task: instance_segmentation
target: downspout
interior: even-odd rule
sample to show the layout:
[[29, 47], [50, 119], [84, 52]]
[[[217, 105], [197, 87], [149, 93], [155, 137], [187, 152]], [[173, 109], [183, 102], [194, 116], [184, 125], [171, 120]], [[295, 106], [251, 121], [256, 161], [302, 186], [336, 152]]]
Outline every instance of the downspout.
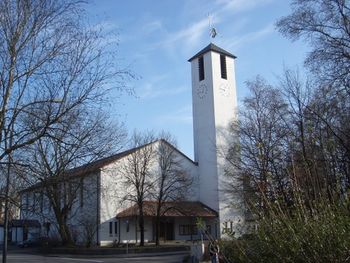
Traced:
[[136, 237], [135, 244], [137, 244], [138, 240], [137, 230], [139, 229], [137, 229], [138, 225], [138, 219], [136, 215], [135, 217], [135, 235]]
[[96, 189], [97, 191], [96, 214], [96, 223], [97, 221], [96, 228], [96, 243], [99, 247], [100, 245], [99, 234], [100, 218], [101, 211], [100, 210], [100, 203], [101, 197], [100, 199], [101, 189], [100, 191], [101, 185], [101, 170], [99, 170], [97, 176], [97, 185]]
[[118, 243], [120, 243], [120, 235], [121, 237], [120, 232], [121, 227], [120, 229], [121, 218], [118, 218]]

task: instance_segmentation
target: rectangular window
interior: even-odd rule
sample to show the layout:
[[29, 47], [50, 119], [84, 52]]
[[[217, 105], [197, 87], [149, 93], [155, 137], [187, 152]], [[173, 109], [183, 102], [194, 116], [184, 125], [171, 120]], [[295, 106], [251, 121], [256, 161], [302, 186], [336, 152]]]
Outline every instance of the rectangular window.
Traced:
[[196, 235], [198, 234], [198, 230], [196, 225], [179, 225], [179, 235]]
[[43, 212], [44, 195], [42, 191], [40, 193], [40, 211]]
[[204, 80], [205, 76], [204, 71], [204, 61], [203, 56], [202, 56], [198, 58], [199, 75], [199, 81]]
[[80, 207], [83, 207], [84, 203], [84, 180], [85, 179], [81, 178], [80, 183]]
[[118, 232], [118, 224], [116, 220], [114, 223], [114, 232], [116, 236]]
[[207, 234], [211, 234], [211, 225], [206, 225], [206, 230]]
[[37, 195], [36, 192], [31, 193], [33, 194], [32, 197], [32, 208], [35, 212], [36, 206], [36, 201], [37, 203], [36, 196]]
[[111, 237], [113, 233], [113, 222], [109, 222], [109, 233]]
[[[29, 209], [29, 193], [26, 193], [25, 196], [25, 210], [27, 210]], [[25, 211], [27, 212], [29, 211]]]
[[224, 55], [220, 55], [220, 59], [221, 71], [221, 78], [226, 79], [227, 79], [227, 72], [226, 61], [226, 57]]

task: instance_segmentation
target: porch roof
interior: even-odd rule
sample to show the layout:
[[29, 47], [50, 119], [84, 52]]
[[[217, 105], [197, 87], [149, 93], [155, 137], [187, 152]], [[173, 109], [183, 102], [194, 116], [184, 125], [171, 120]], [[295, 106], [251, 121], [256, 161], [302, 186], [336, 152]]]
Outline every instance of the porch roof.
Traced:
[[[215, 218], [213, 217], [218, 217], [218, 213], [212, 209], [200, 202], [182, 201], [176, 202], [163, 202], [161, 210], [161, 216], [164, 217], [210, 217]], [[143, 205], [143, 212], [145, 217], [156, 217], [157, 201], [145, 201]], [[118, 218], [131, 217], [139, 215], [138, 206], [136, 204], [122, 211], [115, 216]]]

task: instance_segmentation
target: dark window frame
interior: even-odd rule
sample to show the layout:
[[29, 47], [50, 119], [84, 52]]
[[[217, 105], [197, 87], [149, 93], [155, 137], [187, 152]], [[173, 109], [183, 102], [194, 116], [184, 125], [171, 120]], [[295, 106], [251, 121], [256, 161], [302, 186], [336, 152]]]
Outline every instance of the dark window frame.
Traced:
[[220, 62], [221, 78], [223, 79], [227, 79], [227, 69], [226, 56], [221, 54], [220, 57]]
[[113, 222], [109, 222], [109, 235], [112, 236], [113, 232]]
[[80, 181], [80, 207], [83, 207], [84, 205], [84, 178], [81, 178]]
[[211, 225], [206, 225], [206, 232], [207, 234], [211, 234], [212, 230], [211, 232]]
[[196, 225], [192, 225], [186, 224], [188, 225], [179, 225], [179, 235], [183, 236], [188, 235], [186, 236], [191, 235], [197, 235], [198, 233], [198, 229]]
[[204, 57], [202, 56], [198, 58], [198, 67], [199, 77], [199, 81], [201, 81], [205, 79], [204, 63]]
[[117, 235], [118, 233], [118, 223], [116, 220], [114, 223], [114, 234]]

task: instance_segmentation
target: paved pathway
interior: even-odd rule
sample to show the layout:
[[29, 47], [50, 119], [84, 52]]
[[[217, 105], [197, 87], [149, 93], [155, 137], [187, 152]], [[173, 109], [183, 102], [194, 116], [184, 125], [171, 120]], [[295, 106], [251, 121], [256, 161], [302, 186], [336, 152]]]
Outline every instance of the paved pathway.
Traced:
[[121, 255], [106, 257], [100, 257], [92, 256], [94, 257], [84, 256], [61, 255], [57, 256], [45, 256], [29, 254], [21, 253], [12, 253], [8, 255], [7, 262], [10, 263], [31, 263], [38, 262], [57, 263], [61, 263], [65, 262], [70, 263], [116, 263], [125, 262], [138, 263], [142, 262], [151, 263], [181, 263], [188, 253], [172, 253], [174, 254], [166, 253], [160, 253], [152, 255], [128, 255], [131, 257], [127, 257], [127, 255], [119, 256]]

